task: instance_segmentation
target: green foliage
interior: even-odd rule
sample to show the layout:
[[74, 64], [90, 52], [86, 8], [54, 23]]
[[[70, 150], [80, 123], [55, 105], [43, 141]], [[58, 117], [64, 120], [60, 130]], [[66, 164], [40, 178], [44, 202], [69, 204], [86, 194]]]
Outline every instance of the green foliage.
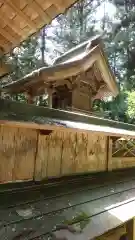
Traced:
[[128, 93], [127, 102], [128, 104], [127, 113], [130, 118], [135, 119], [135, 91], [130, 92]]
[[[37, 36], [33, 36], [25, 41], [21, 46], [14, 50], [11, 54], [7, 56], [7, 61], [12, 64], [13, 72], [9, 78], [4, 79], [3, 84], [16, 80], [20, 78], [33, 70], [46, 64], [46, 58], [50, 51], [52, 60], [59, 55], [63, 53], [71, 48], [97, 34], [103, 33], [103, 38], [105, 45], [105, 50], [108, 55], [110, 65], [115, 74], [119, 84], [120, 92], [119, 96], [109, 102], [99, 101], [94, 101], [94, 109], [104, 114], [109, 114], [109, 117], [113, 119], [128, 122], [133, 121], [134, 117], [135, 95], [135, 68], [134, 64], [135, 56], [135, 3], [133, 0], [127, 1], [118, 0], [110, 1], [116, 4], [117, 10], [113, 19], [110, 16], [110, 9], [107, 10], [102, 7], [102, 11], [104, 12], [103, 16], [99, 21], [96, 15], [96, 10], [103, 2], [103, 0], [80, 0], [63, 15], [58, 16], [54, 23]], [[18, 96], [11, 96], [19, 101], [25, 101], [25, 97], [19, 94]], [[46, 105], [47, 101], [40, 98], [40, 105]], [[47, 44], [48, 38], [50, 46]]]
[[68, 50], [80, 43], [88, 39], [92, 36], [96, 34], [97, 32], [95, 29], [95, 22], [93, 16], [93, 11], [92, 2], [94, 1], [88, 0], [80, 0], [71, 8], [70, 8], [64, 16], [62, 15], [57, 18], [57, 24], [53, 31], [54, 36], [52, 39], [55, 46], [55, 51], [59, 54], [63, 53]]
[[65, 220], [63, 223], [68, 225], [72, 225], [77, 223], [78, 224], [79, 224], [80, 229], [83, 230], [90, 221], [90, 220], [89, 216], [84, 212], [82, 211], [76, 214], [76, 215], [72, 217], [73, 218], [69, 220]]

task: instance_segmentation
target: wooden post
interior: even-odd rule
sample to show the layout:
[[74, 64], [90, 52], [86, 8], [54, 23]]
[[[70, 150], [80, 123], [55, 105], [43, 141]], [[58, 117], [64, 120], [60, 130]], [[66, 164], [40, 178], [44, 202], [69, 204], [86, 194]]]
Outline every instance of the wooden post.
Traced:
[[127, 234], [127, 239], [130, 240], [135, 240], [135, 216], [134, 218], [127, 222], [126, 226]]
[[109, 140], [108, 146], [108, 150], [107, 148], [108, 154], [108, 167], [107, 165], [108, 171], [111, 171], [112, 169], [112, 140], [109, 136], [108, 142]]
[[48, 94], [48, 104], [49, 108], [52, 108], [52, 97], [53, 89], [50, 88], [47, 90]]
[[26, 93], [27, 103], [29, 104], [33, 104], [34, 102], [34, 100], [32, 94], [28, 93]]

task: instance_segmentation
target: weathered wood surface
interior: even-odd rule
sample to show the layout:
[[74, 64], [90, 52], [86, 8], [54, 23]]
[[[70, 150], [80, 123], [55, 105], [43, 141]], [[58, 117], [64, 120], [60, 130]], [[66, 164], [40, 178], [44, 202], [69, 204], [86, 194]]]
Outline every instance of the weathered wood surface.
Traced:
[[47, 136], [40, 134], [39, 133], [37, 152], [36, 161], [35, 174], [34, 179], [39, 180], [49, 177], [54, 177], [61, 176], [60, 171], [61, 173], [61, 162], [62, 148], [62, 144], [61, 133], [55, 132], [54, 133], [48, 136]]
[[[108, 170], [110, 171], [115, 169], [130, 168], [135, 166], [135, 160], [134, 151], [130, 156], [126, 156], [120, 152], [120, 154], [116, 157], [115, 155], [114, 157], [113, 142], [111, 138], [109, 139], [108, 154]], [[124, 148], [125, 146], [126, 151], [125, 153], [130, 154], [130, 151], [135, 149], [133, 144], [130, 144], [130, 142], [132, 139], [131, 140], [129, 139], [130, 140], [127, 139], [125, 144], [125, 141], [123, 145], [120, 145], [120, 151], [121, 149], [124, 153]], [[115, 150], [117, 152], [115, 153], [119, 153], [119, 148]], [[129, 143], [129, 148], [127, 147], [128, 145], [128, 141]]]
[[[107, 169], [127, 168], [135, 166], [135, 162], [133, 157], [128, 159], [129, 158], [114, 159], [111, 155], [111, 149], [107, 145], [107, 138], [104, 133], [93, 132], [93, 129], [98, 128], [98, 124], [100, 120], [104, 123], [115, 124], [115, 122], [102, 119], [90, 116], [61, 111], [28, 105], [2, 100], [0, 100], [0, 105], [1, 109], [0, 114], [0, 119], [9, 118], [9, 116], [14, 119], [22, 119], [27, 122], [31, 119], [40, 123], [34, 128], [30, 121], [31, 128], [25, 128], [21, 125], [6, 125], [4, 120], [0, 123], [4, 123], [0, 128], [1, 135], [0, 136], [0, 143], [1, 149], [0, 154], [1, 158], [0, 165], [0, 173], [1, 171], [0, 181], [4, 182], [20, 180], [28, 180], [32, 179], [39, 180], [44, 178], [61, 176], [65, 175], [96, 171], [104, 171]], [[86, 124], [85, 127], [86, 131], [80, 132], [72, 131], [70, 127], [76, 127], [77, 123], [81, 129], [83, 124], [79, 122], [79, 119], [83, 121], [95, 122], [95, 125]], [[48, 126], [46, 127], [54, 125], [54, 131], [40, 131], [38, 127], [43, 126]], [[60, 117], [65, 119], [65, 115], [71, 120], [75, 119], [74, 123], [71, 121], [58, 120]], [[134, 131], [135, 126], [121, 123], [123, 127], [132, 127]], [[91, 125], [91, 130], [87, 132], [87, 130]], [[133, 131], [129, 132], [135, 136]], [[115, 129], [115, 132], [119, 131], [119, 129]], [[6, 108], [8, 111], [3, 112]], [[110, 154], [106, 154], [108, 150]], [[110, 127], [103, 127], [107, 129]]]
[[112, 160], [111, 168], [112, 170], [116, 169], [129, 168], [130, 168], [135, 166], [135, 157], [112, 157], [112, 158], [111, 162]]
[[[1, 20], [0, 33], [1, 31], [0, 38], [0, 44], [1, 54], [5, 54], [6, 53], [11, 52], [12, 49], [16, 47], [23, 41], [33, 34], [37, 32], [42, 28], [47, 25], [50, 24], [53, 19], [60, 14], [66, 11], [75, 1], [76, 0], [69, 0], [65, 1], [57, 0], [51, 2], [47, 0], [45, 2], [41, 0], [35, 1], [26, 1], [22, 0], [18, 2], [19, 1], [7, 0], [6, 2], [2, 0], [0, 6]], [[17, 23], [19, 22], [20, 24]]]
[[[123, 223], [127, 221], [135, 215], [134, 211], [133, 211], [135, 203], [135, 179], [134, 172], [135, 170], [132, 169], [128, 171], [95, 175], [90, 175], [86, 177], [81, 177], [77, 184], [74, 179], [64, 181], [55, 185], [49, 186], [45, 185], [28, 188], [21, 190], [6, 191], [6, 192], [0, 193], [1, 196], [0, 201], [0, 220], [1, 222], [0, 237], [2, 239], [14, 240], [20, 237], [25, 238], [28, 240], [37, 239], [48, 239], [50, 234], [54, 234], [58, 236], [62, 235], [68, 239], [72, 240], [81, 239], [92, 239], [101, 235], [113, 228], [123, 225]], [[57, 230], [63, 222], [66, 226], [70, 225], [77, 233], [70, 232], [68, 227], [67, 230]], [[75, 230], [75, 222], [78, 222], [78, 229]], [[10, 197], [10, 203], [8, 200]]]
[[93, 172], [99, 172], [108, 170], [112, 170], [120, 168], [129, 168], [135, 166], [135, 160], [133, 157], [129, 158], [117, 158], [112, 157], [111, 150], [111, 145], [107, 146], [107, 136], [91, 133], [93, 132], [85, 133], [87, 132], [82, 133], [78, 132], [78, 133], [70, 131], [66, 132], [62, 131], [56, 131], [50, 132], [34, 130], [30, 129], [1, 126], [0, 131], [0, 182], [5, 182], [21, 180], [32, 180], [30, 179], [39, 180], [55, 177], [60, 177], [66, 175], [72, 175]]
[[85, 173], [89, 172], [98, 171], [97, 172], [106, 170], [107, 158], [106, 137], [99, 136], [89, 133], [90, 134], [82, 133], [76, 133], [68, 132], [70, 133], [65, 133], [61, 131], [54, 131], [53, 133], [47, 136], [39, 134], [38, 143], [36, 162], [35, 173], [35, 179], [42, 179], [48, 177], [53, 177], [74, 174]]
[[46, 108], [32, 105], [5, 100], [0, 99], [0, 124], [3, 124], [7, 126], [12, 126], [29, 128], [36, 129], [52, 129], [52, 130], [61, 128], [65, 131], [71, 130], [84, 132], [84, 131], [88, 132], [89, 131], [99, 132], [105, 135], [111, 136], [115, 135], [120, 136], [129, 136], [135, 139], [135, 125], [122, 123], [122, 122], [113, 121], [100, 118], [93, 116], [71, 112], [59, 110]]
[[132, 219], [128, 221], [126, 225], [127, 225], [126, 229], [127, 227], [127, 239], [134, 240], [135, 239], [135, 235], [134, 230], [135, 230], [134, 223], [134, 218], [132, 218]]
[[21, 180], [32, 180], [30, 179], [41, 180], [47, 178], [56, 177], [60, 177], [64, 175], [71, 175], [96, 171], [105, 171], [107, 162], [106, 145], [106, 137], [101, 136], [90, 133], [77, 133], [71, 132], [55, 131], [48, 135], [44, 132], [30, 129], [1, 126], [0, 127], [0, 182], [5, 182]]
[[120, 240], [120, 237], [126, 234], [126, 224], [123, 225], [115, 229], [111, 230], [98, 238], [96, 239], [99, 240]]
[[20, 180], [28, 180], [33, 179], [35, 151], [36, 151], [37, 135], [36, 131], [28, 129], [30, 130], [28, 131], [27, 129], [19, 128], [12, 128], [8, 127], [0, 126], [0, 182], [6, 182]]

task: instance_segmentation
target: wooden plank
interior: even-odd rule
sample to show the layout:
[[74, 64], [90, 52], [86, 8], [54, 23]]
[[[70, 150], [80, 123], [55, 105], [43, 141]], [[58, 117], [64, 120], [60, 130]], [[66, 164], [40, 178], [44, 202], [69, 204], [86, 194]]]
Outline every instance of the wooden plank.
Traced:
[[0, 182], [9, 182], [13, 180], [13, 171], [12, 173], [14, 166], [15, 162], [14, 153], [14, 137], [17, 129], [10, 128], [8, 127], [6, 128], [1, 126], [0, 129]]
[[119, 227], [111, 230], [108, 232], [97, 238], [97, 240], [120, 240], [120, 238], [121, 236], [126, 234], [126, 227], [127, 226], [123, 225]]
[[71, 174], [75, 174], [77, 172], [77, 168], [76, 153], [76, 141], [77, 137], [76, 133], [68, 132], [70, 133], [63, 133], [63, 144], [62, 161], [61, 174], [64, 175]]
[[89, 169], [96, 171], [105, 171], [106, 169], [107, 157], [106, 144], [107, 138], [105, 136], [97, 135], [93, 134], [88, 134], [88, 150], [87, 148], [88, 154]]
[[88, 134], [86, 133], [76, 133], [76, 166], [77, 164], [76, 168], [76, 172], [78, 173], [91, 171], [92, 169], [88, 168], [90, 167], [88, 163], [88, 161], [87, 152], [89, 148], [88, 141]]
[[119, 169], [122, 168], [120, 169], [125, 168], [130, 168], [135, 166], [135, 157], [112, 157], [112, 169]]
[[[106, 82], [110, 90], [114, 95], [115, 96], [117, 96], [118, 92], [119, 93], [115, 78], [115, 77], [108, 64], [107, 57], [105, 53], [103, 53], [103, 50], [102, 52], [99, 56], [97, 63], [97, 65], [102, 73], [102, 76], [105, 82], [105, 84]], [[101, 52], [101, 49], [99, 45], [100, 50]]]
[[109, 136], [109, 140], [108, 153], [108, 171], [111, 171], [112, 169], [113, 160], [112, 159], [112, 140]]
[[130, 220], [126, 223], [127, 235], [127, 239], [130, 240], [134, 240], [135, 238], [135, 237], [134, 233], [135, 235], [134, 230], [134, 218]]
[[43, 179], [47, 177], [47, 172], [48, 158], [49, 144], [49, 140], [48, 136], [47, 136], [40, 134], [39, 133], [38, 140], [37, 153], [36, 157], [35, 166], [35, 173], [34, 178], [35, 180], [39, 180]]
[[47, 177], [60, 177], [61, 173], [61, 171], [62, 151], [64, 151], [63, 146], [62, 139], [63, 141], [63, 133], [56, 131], [53, 132], [53, 133], [49, 135], [48, 139], [49, 143], [48, 152], [48, 158], [47, 173]]
[[[123, 123], [121, 122], [109, 120], [93, 116], [86, 114], [82, 114], [66, 111], [54, 109], [50, 109], [48, 108], [31, 105], [26, 104], [8, 100], [2, 99], [0, 99], [0, 106], [1, 120], [2, 118], [2, 113], [9, 114], [8, 118], [8, 119], [13, 121], [17, 120], [22, 117], [22, 122], [24, 119], [24, 123], [26, 121], [34, 122], [35, 121], [31, 119], [35, 116], [36, 117], [43, 117], [50, 118], [53, 120], [55, 119], [63, 121], [71, 121], [75, 123], [76, 124], [78, 123], [91, 124], [93, 128], [95, 125], [104, 127], [106, 126], [111, 128], [115, 128], [118, 133], [119, 133], [119, 130], [123, 130], [123, 136], [124, 134], [124, 130], [129, 131], [130, 131], [133, 136], [135, 135], [134, 130], [135, 132], [135, 125]], [[14, 119], [16, 118], [11, 115], [10, 114], [13, 113], [17, 115], [18, 119]], [[82, 130], [86, 130], [83, 126], [82, 124]], [[78, 127], [81, 129], [81, 125]], [[84, 127], [86, 127], [85, 124]]]
[[101, 136], [90, 133], [86, 134], [87, 133], [77, 133], [76, 153], [76, 159], [77, 167], [76, 171], [79, 173], [80, 172], [84, 172], [101, 171], [105, 171], [106, 169], [106, 160], [107, 162], [106, 153], [106, 137]]
[[15, 136], [14, 137], [14, 160], [15, 162], [13, 171], [13, 175], [12, 179], [13, 181], [20, 180], [28, 180], [33, 179], [34, 170], [35, 156], [36, 152], [37, 136], [37, 131], [33, 130], [21, 129], [16, 129], [17, 131]]
[[50, 177], [59, 177], [61, 172], [61, 165], [62, 147], [62, 135], [64, 135], [60, 132], [56, 131], [57, 132], [54, 132], [49, 135], [45, 135], [44, 132], [41, 134], [39, 134], [38, 146], [37, 153], [35, 171], [35, 179], [38, 180], [45, 179], [43, 178]]
[[135, 216], [133, 219], [133, 240], [135, 240]]
[[11, 35], [13, 34], [8, 34], [10, 33], [3, 28], [0, 28], [0, 34], [6, 39], [10, 42], [16, 44], [17, 44], [18, 41], [20, 41], [19, 35], [18, 38], [17, 40], [14, 36]]
[[87, 133], [91, 132], [95, 134], [95, 135], [110, 136], [115, 136], [119, 137], [130, 138], [129, 137], [133, 139], [135, 138], [135, 132], [126, 130], [103, 126], [97, 125], [90, 125], [92, 124], [87, 125], [80, 123], [65, 121], [58, 120], [53, 120], [53, 118], [48, 119], [41, 116], [41, 118], [35, 116], [30, 120], [28, 116], [29, 115], [25, 116], [14, 114], [9, 112], [9, 113], [0, 112], [1, 114], [0, 125], [2, 125], [8, 127], [23, 128], [41, 130], [59, 131], [68, 132], [78, 132], [82, 133], [86, 132]]
[[34, 9], [34, 11], [36, 11], [37, 12], [44, 22], [44, 24], [48, 24], [51, 20], [51, 18], [47, 15], [45, 11], [44, 12], [41, 6], [40, 8], [40, 5], [34, 0], [35, 1], [31, 0], [28, 0], [28, 6]]
[[0, 62], [0, 77], [4, 77], [2, 76], [9, 74], [11, 70], [10, 66], [11, 68], [11, 66], [7, 64], [3, 63], [5, 62]]
[[0, 129], [0, 182], [5, 182], [21, 180], [28, 180], [33, 179], [34, 163], [36, 144], [36, 142], [37, 134], [35, 130], [20, 129], [16, 128], [11, 128], [2, 126]]
[[37, 27], [34, 23], [28, 16], [23, 13], [23, 11], [22, 11], [18, 8], [13, 0], [6, 0], [7, 4], [10, 6], [11, 6], [12, 9], [23, 19], [24, 19], [31, 29], [32, 28], [35, 32], [37, 29]]

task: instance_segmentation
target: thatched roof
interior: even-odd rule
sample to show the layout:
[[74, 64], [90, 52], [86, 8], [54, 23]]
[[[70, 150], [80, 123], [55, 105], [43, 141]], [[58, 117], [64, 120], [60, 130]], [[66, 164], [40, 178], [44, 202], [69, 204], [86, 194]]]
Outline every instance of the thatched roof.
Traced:
[[53, 66], [47, 67], [43, 67], [32, 72], [21, 79], [17, 81], [7, 85], [3, 87], [3, 91], [13, 93], [27, 92], [31, 91], [35, 96], [38, 88], [44, 91], [44, 90], [48, 84], [52, 84], [57, 85], [65, 79], [71, 79], [71, 77], [79, 75], [79, 74], [87, 71], [95, 65], [100, 73], [100, 77], [107, 87], [111, 94], [111, 95], [115, 96], [118, 94], [118, 90], [115, 77], [111, 70], [106, 57], [104, 51], [102, 47], [101, 40], [98, 35], [98, 37], [93, 38], [86, 42], [80, 45], [66, 53], [55, 61]]
[[46, 0], [23, 0], [19, 1], [15, 0], [0, 0], [0, 23], [1, 21], [0, 28], [0, 48], [3, 53], [7, 53], [8, 52], [13, 48], [18, 45], [29, 36], [37, 32], [44, 26], [50, 23], [55, 17], [61, 13], [65, 12], [65, 10], [71, 6], [75, 1], [76, 0], [63, 0], [65, 1], [57, 0], [50, 0], [52, 1]]

